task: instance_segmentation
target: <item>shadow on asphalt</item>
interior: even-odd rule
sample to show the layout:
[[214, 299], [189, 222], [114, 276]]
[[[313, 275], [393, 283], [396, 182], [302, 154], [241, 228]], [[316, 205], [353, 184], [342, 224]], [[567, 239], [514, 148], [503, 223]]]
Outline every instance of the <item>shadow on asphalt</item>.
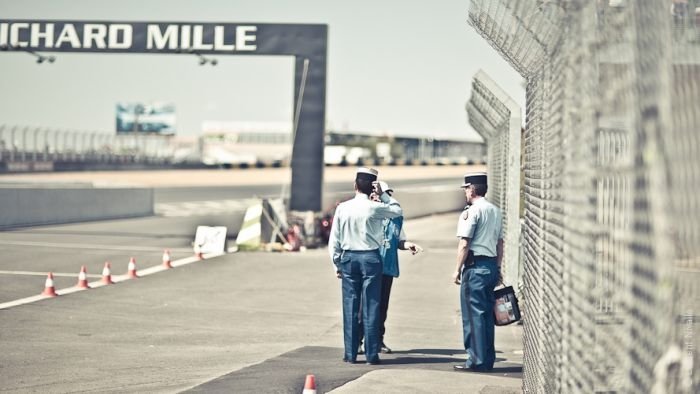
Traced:
[[411, 349], [409, 350], [393, 351], [392, 354], [415, 354], [436, 355], [440, 355], [459, 356], [464, 354], [464, 349]]
[[[274, 393], [298, 393], [303, 390], [306, 374], [315, 374], [318, 393], [328, 392], [371, 371], [379, 369], [400, 369], [408, 365], [412, 369], [419, 369], [439, 371], [453, 371], [453, 365], [463, 362], [462, 357], [435, 357], [436, 354], [452, 355], [453, 352], [462, 353], [447, 349], [416, 349], [388, 354], [381, 354], [381, 365], [366, 365], [361, 355], [355, 365], [342, 362], [343, 348], [306, 346], [291, 351], [257, 364], [235, 371], [192, 388], [185, 392], [194, 393], [225, 393], [237, 392]], [[483, 374], [504, 375], [522, 378], [522, 366], [514, 364], [498, 363], [493, 371]], [[406, 355], [411, 352], [412, 356]]]
[[408, 365], [412, 369], [452, 371], [452, 365], [461, 362], [459, 358], [423, 356], [415, 352], [413, 356], [403, 355], [398, 357], [394, 354], [381, 354], [381, 364], [376, 366], [366, 365], [361, 355], [355, 365], [342, 362], [343, 348], [307, 346], [293, 350], [258, 364], [241, 369], [194, 387], [187, 392], [217, 393], [223, 392], [290, 393], [302, 392], [306, 374], [315, 374], [318, 393], [330, 391], [371, 371], [379, 369], [400, 369]]

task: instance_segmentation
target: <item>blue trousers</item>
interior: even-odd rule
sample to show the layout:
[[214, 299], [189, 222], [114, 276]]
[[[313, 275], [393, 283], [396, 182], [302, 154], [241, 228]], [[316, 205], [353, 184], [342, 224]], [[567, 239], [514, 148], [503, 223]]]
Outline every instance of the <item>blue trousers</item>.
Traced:
[[365, 341], [365, 353], [367, 362], [373, 362], [378, 360], [379, 347], [380, 299], [381, 291], [382, 265], [380, 256], [377, 250], [371, 251], [345, 251], [341, 259], [340, 267], [342, 279], [343, 317], [345, 360], [356, 361], [358, 347], [360, 342], [360, 328], [359, 315], [361, 307]]
[[497, 284], [499, 272], [495, 258], [481, 257], [476, 257], [473, 265], [463, 268], [461, 281], [460, 292], [464, 345], [467, 357], [466, 366], [470, 368], [482, 370], [492, 370], [495, 360], [495, 324], [493, 312], [495, 301], [494, 288]]
[[[389, 275], [382, 275], [380, 305], [379, 342], [380, 346], [384, 346], [384, 337], [386, 330], [385, 323], [387, 318], [390, 295], [394, 277]], [[360, 326], [360, 333], [361, 341], [364, 334], [362, 319], [362, 311], [361, 309], [359, 314]]]

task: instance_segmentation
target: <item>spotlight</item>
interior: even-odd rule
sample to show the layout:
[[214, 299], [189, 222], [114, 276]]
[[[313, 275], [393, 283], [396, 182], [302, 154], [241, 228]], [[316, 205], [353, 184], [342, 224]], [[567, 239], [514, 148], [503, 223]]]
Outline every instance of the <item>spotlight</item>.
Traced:
[[35, 52], [35, 51], [22, 47], [9, 44], [0, 44], [0, 50], [5, 51], [11, 50], [16, 51], [23, 51], [35, 57], [38, 64], [40, 64], [47, 60], [50, 64], [51, 63], [55, 62], [56, 58], [55, 56], [45, 56]]

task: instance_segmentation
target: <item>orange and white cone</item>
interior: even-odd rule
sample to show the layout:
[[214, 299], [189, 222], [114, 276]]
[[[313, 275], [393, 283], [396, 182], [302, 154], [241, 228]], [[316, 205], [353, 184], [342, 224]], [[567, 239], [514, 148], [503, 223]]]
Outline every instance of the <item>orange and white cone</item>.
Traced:
[[201, 248], [198, 244], [195, 244], [194, 247], [195, 255], [199, 260], [203, 260], [204, 258]]
[[131, 257], [129, 262], [128, 265], [128, 269], [127, 276], [130, 278], [138, 278], [137, 272], [136, 269], [135, 258]]
[[315, 376], [312, 374], [308, 374], [307, 376], [306, 374], [306, 379], [304, 388], [302, 394], [315, 394], [317, 393], [315, 380]]
[[76, 287], [84, 289], [88, 289], [89, 287], [87, 280], [87, 276], [86, 267], [87, 266], [83, 265], [79, 274], [78, 278], [78, 282], [76, 285]]
[[114, 282], [112, 281], [111, 274], [111, 265], [109, 262], [105, 262], [105, 265], [102, 272], [102, 282], [105, 284], [113, 284]]
[[171, 256], [169, 250], [165, 249], [162, 257], [163, 265], [166, 268], [172, 268], [171, 261]]
[[53, 273], [49, 272], [46, 279], [45, 284], [45, 288], [41, 294], [41, 295], [51, 297], [55, 297], [59, 295], [55, 292], [55, 290], [53, 278]]

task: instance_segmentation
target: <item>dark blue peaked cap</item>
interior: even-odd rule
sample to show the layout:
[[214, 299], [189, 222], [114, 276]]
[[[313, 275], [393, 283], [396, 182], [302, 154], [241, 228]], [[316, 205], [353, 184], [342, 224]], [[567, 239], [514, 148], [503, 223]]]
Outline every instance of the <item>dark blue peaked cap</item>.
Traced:
[[378, 171], [376, 169], [365, 167], [358, 167], [356, 175], [356, 179], [362, 179], [372, 181], [372, 182], [377, 180], [378, 175]]
[[484, 172], [477, 172], [473, 173], [465, 174], [464, 178], [464, 182], [461, 186], [462, 188], [467, 187], [473, 184], [482, 184], [486, 185], [487, 183], [487, 174]]

